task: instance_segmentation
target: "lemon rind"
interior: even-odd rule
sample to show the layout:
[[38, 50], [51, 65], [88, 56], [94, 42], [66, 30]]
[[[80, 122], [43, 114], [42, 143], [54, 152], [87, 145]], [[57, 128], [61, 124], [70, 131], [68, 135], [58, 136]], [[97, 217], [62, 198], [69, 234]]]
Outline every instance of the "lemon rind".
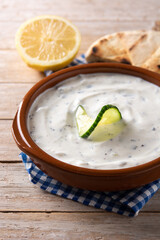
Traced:
[[[53, 15], [42, 15], [44, 16], [39, 16], [26, 21], [20, 26], [16, 34], [15, 40], [16, 46], [17, 49], [20, 55], [23, 60], [27, 65], [40, 71], [51, 70], [55, 70], [55, 71], [67, 66], [75, 57], [80, 47], [81, 39], [81, 35], [79, 31], [75, 25], [68, 20], [62, 17], [57, 16]], [[46, 61], [38, 60], [40, 59], [30, 57], [25, 51], [25, 48], [22, 47], [20, 43], [20, 38], [22, 34], [24, 28], [29, 24], [37, 20], [43, 19], [47, 19], [45, 18], [54, 19], [55, 19], [63, 21], [69, 26], [70, 26], [75, 30], [76, 36], [76, 43], [73, 49], [63, 58], [56, 60]]]

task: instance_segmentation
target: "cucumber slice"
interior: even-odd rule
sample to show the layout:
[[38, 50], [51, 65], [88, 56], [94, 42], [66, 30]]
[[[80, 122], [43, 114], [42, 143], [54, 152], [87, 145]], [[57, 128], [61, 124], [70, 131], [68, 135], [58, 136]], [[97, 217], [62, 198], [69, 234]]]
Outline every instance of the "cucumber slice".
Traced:
[[[105, 134], [107, 131], [107, 135], [105, 137], [105, 139], [109, 137], [110, 135], [114, 135], [114, 129], [113, 124], [114, 124], [122, 119], [122, 116], [119, 110], [116, 106], [110, 105], [106, 105], [102, 107], [95, 120], [91, 119], [87, 114], [84, 108], [80, 105], [79, 105], [76, 112], [76, 119], [79, 136], [83, 138], [88, 138], [95, 130], [96, 128], [96, 135], [99, 136], [104, 135], [104, 131], [105, 129]], [[95, 138], [95, 134], [93, 134], [94, 136], [94, 140]], [[100, 138], [98, 137], [98, 139], [102, 139]], [[113, 129], [112, 130], [112, 131], [109, 130]], [[113, 125], [111, 126], [108, 125]], [[98, 132], [97, 130], [98, 128]]]
[[76, 121], [79, 134], [79, 136], [83, 137], [84, 133], [86, 133], [90, 127], [94, 122], [95, 121], [91, 119], [87, 114], [84, 108], [80, 105], [79, 105], [76, 111]]

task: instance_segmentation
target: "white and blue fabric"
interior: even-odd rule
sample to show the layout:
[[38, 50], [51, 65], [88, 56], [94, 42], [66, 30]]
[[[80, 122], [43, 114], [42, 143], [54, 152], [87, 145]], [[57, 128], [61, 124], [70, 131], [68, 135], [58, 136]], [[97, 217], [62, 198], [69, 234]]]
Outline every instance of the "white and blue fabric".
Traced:
[[103, 209], [108, 211], [117, 213], [122, 215], [131, 216], [129, 217], [137, 216], [139, 212], [148, 201], [157, 191], [160, 187], [160, 179], [153, 182], [142, 187], [130, 190], [125, 191], [111, 192], [99, 192], [79, 189], [74, 187], [69, 186], [58, 181], [47, 175], [38, 168], [31, 160], [26, 154], [22, 153], [20, 155], [22, 159], [26, 169], [29, 175], [29, 180], [34, 184], [38, 185], [42, 189], [50, 193], [69, 199], [79, 202], [85, 205], [94, 207], [99, 209]]
[[[58, 181], [47, 175], [38, 168], [26, 154], [22, 153], [20, 155], [27, 171], [28, 172], [30, 181], [38, 186], [42, 189], [50, 193], [81, 203], [85, 205], [90, 206], [112, 212], [132, 217], [137, 216], [139, 212], [152, 196], [157, 192], [160, 187], [160, 179], [141, 187], [134, 189], [125, 191], [111, 192], [100, 192], [85, 190], [80, 189], [66, 185]], [[84, 54], [78, 59], [76, 59], [69, 65], [72, 66], [79, 64], [85, 64], [85, 58]], [[47, 71], [45, 74], [48, 76], [53, 71]]]
[[[87, 63], [85, 59], [85, 55], [83, 53], [79, 58], [73, 59], [75, 60], [71, 62], [67, 67], [69, 67], [83, 64]], [[52, 71], [45, 71], [45, 75], [48, 76], [54, 72]]]

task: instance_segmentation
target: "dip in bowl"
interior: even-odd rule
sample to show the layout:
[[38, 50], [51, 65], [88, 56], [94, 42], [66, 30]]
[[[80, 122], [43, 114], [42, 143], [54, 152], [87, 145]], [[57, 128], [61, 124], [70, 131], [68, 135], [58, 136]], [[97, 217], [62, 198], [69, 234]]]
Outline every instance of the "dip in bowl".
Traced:
[[[150, 182], [160, 177], [160, 134], [159, 130], [160, 126], [160, 113], [159, 109], [160, 99], [160, 75], [143, 69], [121, 64], [105, 63], [95, 63], [69, 68], [55, 73], [44, 79], [38, 83], [27, 93], [18, 110], [13, 123], [13, 134], [17, 144], [22, 151], [29, 155], [35, 164], [43, 171], [54, 178], [69, 185], [85, 189], [104, 191], [114, 191], [134, 188]], [[107, 104], [116, 105], [121, 112], [125, 126], [118, 135], [105, 141], [96, 141], [81, 138], [78, 134], [75, 118], [75, 113], [78, 106], [83, 105], [91, 117], [95, 117], [102, 106]]]

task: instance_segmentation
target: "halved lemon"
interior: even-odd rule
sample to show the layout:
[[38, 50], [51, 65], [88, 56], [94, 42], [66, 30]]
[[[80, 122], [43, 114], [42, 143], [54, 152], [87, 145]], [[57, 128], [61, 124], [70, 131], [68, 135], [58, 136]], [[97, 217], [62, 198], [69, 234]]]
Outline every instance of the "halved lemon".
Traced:
[[77, 53], [80, 47], [81, 38], [80, 33], [77, 28], [69, 21], [62, 17], [56, 16], [44, 15], [46, 16], [40, 16], [29, 20], [21, 25], [16, 34], [16, 47], [19, 53], [22, 58], [27, 64], [27, 65], [40, 71], [51, 70], [58, 70], [66, 66], [73, 60]]

